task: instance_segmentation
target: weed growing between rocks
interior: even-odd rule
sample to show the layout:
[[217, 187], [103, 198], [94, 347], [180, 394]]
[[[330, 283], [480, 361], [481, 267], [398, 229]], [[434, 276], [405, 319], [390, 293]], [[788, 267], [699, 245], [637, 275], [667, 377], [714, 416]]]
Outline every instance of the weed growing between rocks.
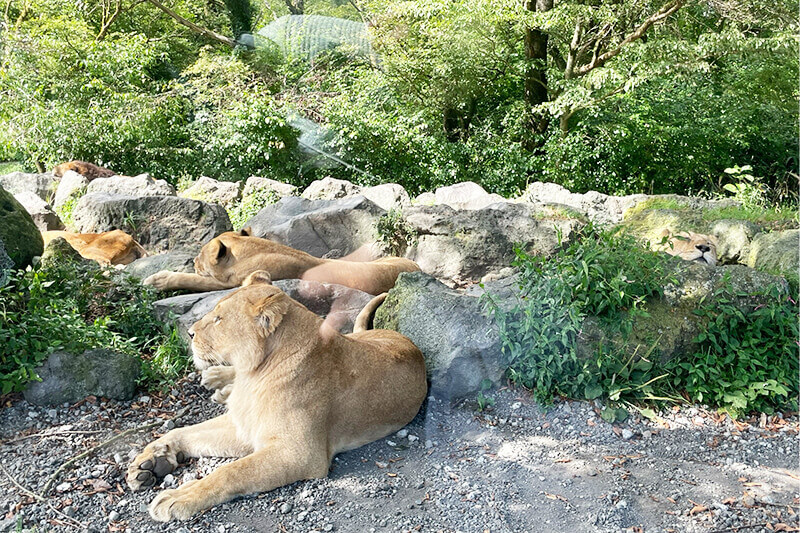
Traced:
[[[504, 310], [489, 296], [485, 298], [498, 326], [503, 345], [503, 362], [512, 381], [533, 390], [536, 400], [546, 404], [556, 395], [585, 399], [603, 398], [608, 404], [603, 417], [610, 420], [626, 418], [628, 408], [653, 413], [638, 406], [668, 402], [695, 401], [711, 404], [737, 416], [754, 410], [770, 412], [780, 407], [796, 408], [798, 388], [798, 305], [778, 287], [768, 287], [758, 294], [716, 295], [713, 306], [704, 303], [694, 313], [706, 326], [694, 340], [696, 349], [662, 362], [657, 340], [648, 345], [631, 346], [629, 341], [636, 316], [647, 316], [646, 301], [663, 297], [663, 287], [672, 282], [670, 263], [678, 259], [642, 248], [633, 238], [617, 232], [600, 231], [588, 225], [570, 244], [551, 259], [530, 256], [518, 249], [515, 264], [520, 270], [520, 293], [516, 306]], [[606, 332], [622, 341], [578, 347], [586, 319], [595, 317]], [[761, 302], [743, 310], [734, 297]]]
[[175, 331], [159, 322], [151, 315], [152, 302], [157, 299], [153, 289], [139, 285], [138, 281], [117, 271], [102, 269], [93, 263], [56, 260], [12, 275], [9, 284], [0, 289], [0, 368], [0, 393], [6, 393], [23, 390], [28, 382], [37, 379], [35, 370], [53, 351], [62, 350], [77, 354], [92, 348], [108, 348], [139, 356], [142, 360], [144, 382], [148, 385], [156, 385], [177, 379], [189, 363], [185, 349]]
[[375, 229], [378, 241], [386, 253], [397, 256], [402, 256], [407, 248], [416, 244], [418, 235], [416, 229], [411, 226], [403, 217], [402, 211], [398, 209], [391, 209], [379, 218], [375, 225]]
[[234, 230], [238, 231], [254, 216], [262, 209], [268, 205], [275, 203], [280, 199], [278, 193], [272, 190], [264, 189], [256, 189], [253, 193], [243, 197], [240, 203], [227, 210], [228, 215]]

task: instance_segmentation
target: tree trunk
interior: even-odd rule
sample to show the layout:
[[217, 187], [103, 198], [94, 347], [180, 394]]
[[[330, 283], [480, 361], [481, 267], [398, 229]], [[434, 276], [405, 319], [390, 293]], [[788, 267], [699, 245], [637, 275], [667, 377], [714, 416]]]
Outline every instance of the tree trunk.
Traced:
[[285, 0], [286, 5], [292, 15], [304, 15], [304, 0]]
[[[534, 111], [533, 108], [548, 101], [548, 91], [546, 74], [548, 35], [540, 30], [529, 28], [525, 32], [524, 41], [526, 58], [529, 64], [525, 74], [525, 101], [530, 111], [530, 123], [532, 133], [540, 135], [547, 129], [548, 123], [547, 114]], [[553, 9], [553, 0], [526, 0], [525, 9], [532, 12], [544, 12]]]

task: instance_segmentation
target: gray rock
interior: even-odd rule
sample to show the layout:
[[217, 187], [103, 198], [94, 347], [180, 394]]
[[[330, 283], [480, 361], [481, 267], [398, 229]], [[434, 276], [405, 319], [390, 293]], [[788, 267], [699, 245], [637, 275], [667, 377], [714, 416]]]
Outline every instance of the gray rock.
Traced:
[[411, 205], [411, 201], [409, 196], [405, 189], [400, 185], [395, 183], [387, 183], [375, 186], [364, 188], [359, 193], [380, 207], [385, 210], [396, 209], [401, 209]]
[[156, 180], [146, 173], [131, 177], [118, 175], [105, 178], [97, 178], [91, 181], [87, 187], [87, 193], [105, 193], [128, 196], [175, 196], [175, 188], [164, 180]]
[[89, 184], [89, 180], [85, 177], [71, 170], [64, 173], [58, 185], [52, 206], [57, 210], [61, 210], [67, 202], [74, 198], [84, 195]]
[[5, 255], [13, 261], [15, 268], [23, 268], [31, 264], [34, 256], [41, 255], [43, 250], [43, 239], [32, 218], [21, 204], [15, 199], [13, 195], [0, 187], [0, 242], [4, 249]]
[[91, 193], [80, 199], [73, 213], [74, 224], [79, 232], [92, 233], [121, 229], [133, 235], [136, 240], [150, 252], [159, 252], [184, 247], [195, 247], [203, 244], [223, 232], [233, 230], [227, 214], [221, 206], [174, 196], [161, 196], [137, 197], [113, 195], [105, 193]]
[[513, 250], [515, 244], [520, 244], [529, 252], [547, 256], [552, 254], [560, 247], [558, 234], [560, 230], [562, 243], [568, 242], [574, 230], [583, 225], [581, 220], [562, 217], [552, 217], [549, 211], [526, 204], [515, 204], [504, 202], [483, 209], [456, 211], [447, 206], [414, 206], [403, 211], [404, 219], [417, 234], [416, 243], [408, 248], [406, 256], [419, 264], [422, 270], [439, 278], [454, 279], [458, 281], [477, 280], [491, 273], [496, 273], [508, 268], [515, 256]]
[[751, 240], [761, 231], [758, 226], [748, 221], [725, 219], [713, 222], [710, 227], [710, 232], [715, 238], [717, 242], [717, 253], [718, 261], [722, 263], [738, 263], [745, 262], [748, 256]]
[[59, 180], [51, 173], [38, 174], [34, 173], [12, 172], [12, 173], [0, 176], [0, 185], [7, 191], [15, 195], [25, 192], [34, 194], [45, 201], [49, 201], [54, 194]]
[[[352, 332], [354, 323], [358, 314], [373, 296], [358, 290], [338, 285], [292, 279], [275, 281], [273, 284], [313, 312], [326, 318], [326, 323], [342, 333]], [[182, 295], [157, 301], [153, 304], [156, 317], [165, 322], [170, 320], [170, 314], [174, 317], [180, 335], [189, 343], [188, 329], [214, 308], [219, 301], [236, 289]]]
[[194, 265], [193, 261], [197, 254], [197, 250], [185, 249], [180, 250], [174, 250], [161, 254], [153, 255], [141, 258], [136, 260], [124, 267], [125, 272], [142, 280], [162, 270], [167, 270], [175, 272], [179, 272], [194, 273]]
[[781, 273], [796, 280], [798, 276], [798, 252], [800, 248], [800, 229], [789, 230], [758, 234], [752, 241], [747, 259], [747, 265], [753, 268], [770, 272]]
[[22, 191], [13, 195], [19, 201], [30, 215], [39, 231], [60, 230], [64, 229], [64, 225], [48, 203], [40, 197], [32, 192], [26, 191]]
[[652, 195], [638, 194], [623, 196], [612, 196], [593, 191], [582, 194], [574, 193], [555, 183], [534, 182], [529, 185], [519, 200], [536, 204], [556, 203], [569, 206], [585, 214], [592, 221], [599, 224], [616, 224], [623, 221], [626, 211], [648, 200], [656, 199], [674, 201], [684, 205], [687, 209], [692, 210], [737, 205], [733, 200], [713, 200], [675, 195]]
[[446, 205], [454, 209], [465, 209], [469, 210], [476, 209], [482, 209], [492, 204], [505, 201], [505, 198], [496, 194], [491, 194], [487, 192], [479, 185], [473, 182], [463, 182], [449, 186], [437, 188], [434, 193], [436, 205]]
[[28, 402], [38, 405], [54, 405], [66, 402], [73, 403], [87, 396], [92, 395], [120, 400], [128, 400], [133, 397], [136, 387], [136, 381], [139, 375], [141, 364], [137, 357], [105, 349], [93, 349], [77, 355], [61, 351], [53, 352], [42, 367], [36, 370], [42, 381], [32, 383], [24, 393], [24, 397]]
[[334, 250], [338, 250], [340, 256], [350, 253], [364, 245], [373, 243], [376, 237], [375, 228], [378, 219], [385, 211], [361, 195], [335, 200], [321, 200], [313, 201], [296, 197], [288, 197], [264, 208], [244, 225], [252, 227], [255, 236], [271, 239], [321, 258]]
[[411, 339], [423, 353], [431, 383], [431, 390], [434, 395], [445, 398], [457, 398], [477, 393], [484, 378], [498, 384], [504, 372], [500, 365], [501, 344], [496, 325], [483, 313], [483, 305], [478, 297], [464, 294], [450, 289], [429, 275], [419, 272], [401, 274], [395, 286], [389, 293], [386, 300], [378, 309], [374, 318], [376, 328], [396, 330]]
[[242, 182], [228, 182], [220, 181], [204, 176], [202, 176], [188, 188], [178, 194], [178, 196], [221, 205], [227, 208], [232, 207], [239, 199], [241, 195]]
[[251, 195], [258, 191], [273, 191], [278, 198], [289, 196], [297, 196], [297, 187], [293, 185], [287, 184], [267, 178], [253, 176], [247, 179], [242, 195], [243, 198]]
[[8, 255], [6, 251], [2, 240], [0, 238], [0, 287], [5, 286], [8, 282], [10, 272], [14, 267], [14, 263]]
[[79, 263], [90, 268], [97, 268], [98, 266], [94, 261], [84, 258], [62, 237], [57, 237], [49, 242], [42, 253], [41, 260], [41, 265], [44, 267], [56, 266], [70, 262]]
[[429, 192], [422, 193], [412, 200], [412, 205], [432, 206], [436, 204], [436, 198], [435, 193]]
[[348, 181], [327, 177], [323, 179], [315, 181], [306, 188], [301, 195], [304, 198], [311, 200], [332, 200], [354, 195], [359, 194], [361, 187]]

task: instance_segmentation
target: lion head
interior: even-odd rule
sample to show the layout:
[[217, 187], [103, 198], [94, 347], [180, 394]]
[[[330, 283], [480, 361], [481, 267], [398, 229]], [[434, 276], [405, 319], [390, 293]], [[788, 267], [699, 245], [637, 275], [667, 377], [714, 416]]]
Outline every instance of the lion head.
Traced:
[[289, 297], [279, 289], [271, 285], [268, 273], [258, 270], [247, 277], [242, 287], [221, 300], [214, 309], [191, 327], [188, 333], [192, 340], [192, 350], [195, 367], [202, 370], [212, 365], [227, 364], [245, 372], [257, 369], [265, 358], [274, 349], [275, 341], [272, 337], [281, 323], [290, 306]]
[[715, 240], [712, 236], [690, 232], [682, 232], [674, 234], [666, 229], [663, 234], [664, 242], [662, 249], [666, 252], [672, 255], [677, 256], [685, 260], [704, 263], [714, 267], [717, 263], [717, 248]]

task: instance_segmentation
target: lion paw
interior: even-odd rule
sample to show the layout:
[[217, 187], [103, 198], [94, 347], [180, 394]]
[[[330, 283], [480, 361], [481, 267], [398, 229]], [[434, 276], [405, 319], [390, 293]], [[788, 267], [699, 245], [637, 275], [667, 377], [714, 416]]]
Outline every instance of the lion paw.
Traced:
[[129, 465], [126, 478], [127, 483], [132, 490], [136, 491], [152, 487], [162, 478], [176, 469], [179, 464], [184, 462], [186, 458], [184, 453], [179, 451], [175, 453], [168, 444], [151, 444]]
[[233, 384], [229, 384], [222, 388], [216, 390], [211, 398], [212, 402], [222, 405], [225, 405], [230, 394], [233, 388]]
[[207, 368], [202, 372], [201, 385], [209, 389], [221, 389], [231, 384], [235, 376], [235, 371], [232, 367], [219, 365]]
[[165, 290], [169, 288], [169, 283], [172, 272], [163, 270], [149, 276], [143, 280], [142, 284], [152, 286], [158, 290]]
[[171, 520], [187, 520], [197, 513], [209, 507], [204, 502], [203, 496], [192, 489], [191, 486], [197, 481], [191, 481], [176, 489], [170, 489], [160, 492], [148, 507], [149, 513], [154, 520], [162, 522], [167, 522]]

